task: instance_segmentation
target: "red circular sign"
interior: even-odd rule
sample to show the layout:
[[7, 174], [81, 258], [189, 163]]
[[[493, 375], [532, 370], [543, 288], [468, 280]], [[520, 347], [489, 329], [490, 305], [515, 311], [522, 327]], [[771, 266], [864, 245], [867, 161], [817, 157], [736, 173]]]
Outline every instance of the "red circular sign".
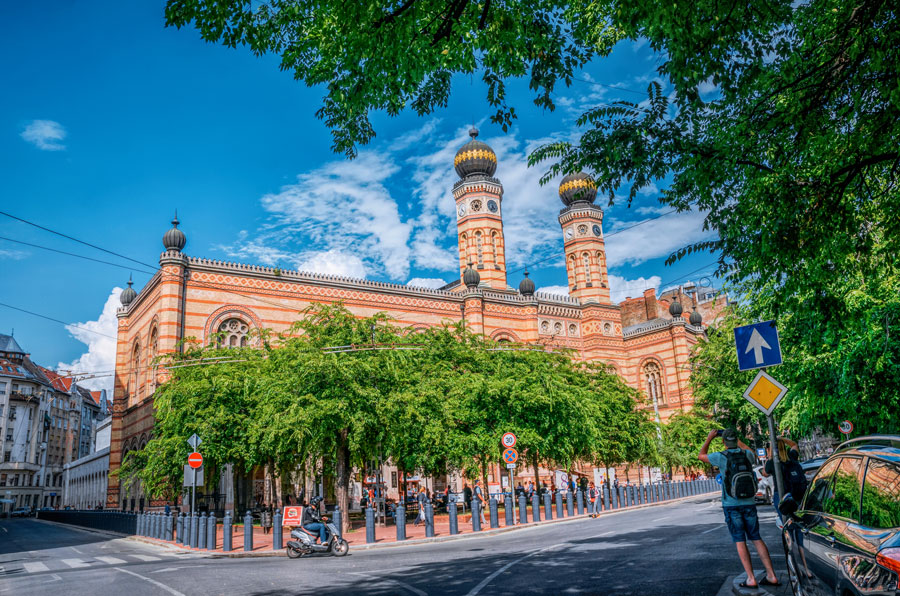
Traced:
[[194, 452], [189, 455], [188, 460], [190, 467], [196, 469], [201, 467], [203, 463], [203, 459], [202, 455], [198, 452]]
[[515, 434], [508, 432], [503, 435], [501, 439], [501, 443], [505, 448], [510, 448], [514, 447], [517, 441]]

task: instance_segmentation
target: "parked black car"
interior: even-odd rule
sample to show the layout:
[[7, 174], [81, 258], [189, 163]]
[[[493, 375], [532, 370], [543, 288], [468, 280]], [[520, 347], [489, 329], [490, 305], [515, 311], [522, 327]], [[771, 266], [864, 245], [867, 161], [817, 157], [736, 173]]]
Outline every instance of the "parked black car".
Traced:
[[783, 539], [790, 581], [795, 595], [823, 596], [872, 595], [897, 596], [900, 579], [900, 436], [876, 435], [852, 440], [842, 444], [817, 472], [801, 503], [788, 499], [782, 502], [781, 509], [786, 521], [783, 531]]

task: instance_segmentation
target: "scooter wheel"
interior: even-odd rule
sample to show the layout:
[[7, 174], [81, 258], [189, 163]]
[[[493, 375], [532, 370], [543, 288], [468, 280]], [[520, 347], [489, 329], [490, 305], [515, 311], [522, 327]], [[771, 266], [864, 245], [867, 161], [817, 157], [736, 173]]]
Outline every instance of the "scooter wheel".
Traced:
[[333, 554], [336, 556], [345, 556], [349, 551], [349, 545], [347, 541], [343, 539], [338, 540], [333, 548]]
[[289, 546], [286, 551], [288, 558], [295, 559], [299, 558], [303, 555], [302, 551]]

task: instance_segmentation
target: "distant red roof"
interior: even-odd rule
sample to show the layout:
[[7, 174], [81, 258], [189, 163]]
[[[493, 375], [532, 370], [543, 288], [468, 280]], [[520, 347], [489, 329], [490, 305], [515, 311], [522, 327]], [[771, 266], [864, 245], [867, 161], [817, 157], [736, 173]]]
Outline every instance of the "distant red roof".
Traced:
[[56, 372], [43, 367], [39, 367], [49, 380], [54, 388], [61, 392], [70, 393], [72, 386], [74, 380], [70, 377], [63, 377]]
[[100, 402], [102, 396], [102, 392], [100, 391], [91, 391], [90, 394], [93, 399], [97, 405], [101, 405]]

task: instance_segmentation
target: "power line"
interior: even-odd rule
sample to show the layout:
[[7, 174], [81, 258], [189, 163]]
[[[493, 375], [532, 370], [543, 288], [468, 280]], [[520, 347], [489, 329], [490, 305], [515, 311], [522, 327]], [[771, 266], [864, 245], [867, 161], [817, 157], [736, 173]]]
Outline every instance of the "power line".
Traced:
[[0, 236], [0, 240], [11, 242], [31, 247], [45, 250], [61, 254], [78, 258], [112, 266], [132, 271], [137, 271], [151, 275], [156, 272], [150, 272], [107, 261], [101, 260], [86, 256], [68, 252], [44, 246], [10, 238]]
[[25, 313], [61, 324], [67, 327], [72, 327], [80, 329], [112, 339], [117, 340], [118, 338], [88, 328], [77, 324], [70, 323], [31, 311], [7, 304], [3, 303], [0, 303], [1, 306]]
[[37, 228], [73, 241], [115, 256], [143, 265], [152, 269], [156, 269], [157, 267], [112, 251], [103, 248], [76, 238], [13, 215], [4, 211], [0, 211], [0, 214], [15, 220]]

